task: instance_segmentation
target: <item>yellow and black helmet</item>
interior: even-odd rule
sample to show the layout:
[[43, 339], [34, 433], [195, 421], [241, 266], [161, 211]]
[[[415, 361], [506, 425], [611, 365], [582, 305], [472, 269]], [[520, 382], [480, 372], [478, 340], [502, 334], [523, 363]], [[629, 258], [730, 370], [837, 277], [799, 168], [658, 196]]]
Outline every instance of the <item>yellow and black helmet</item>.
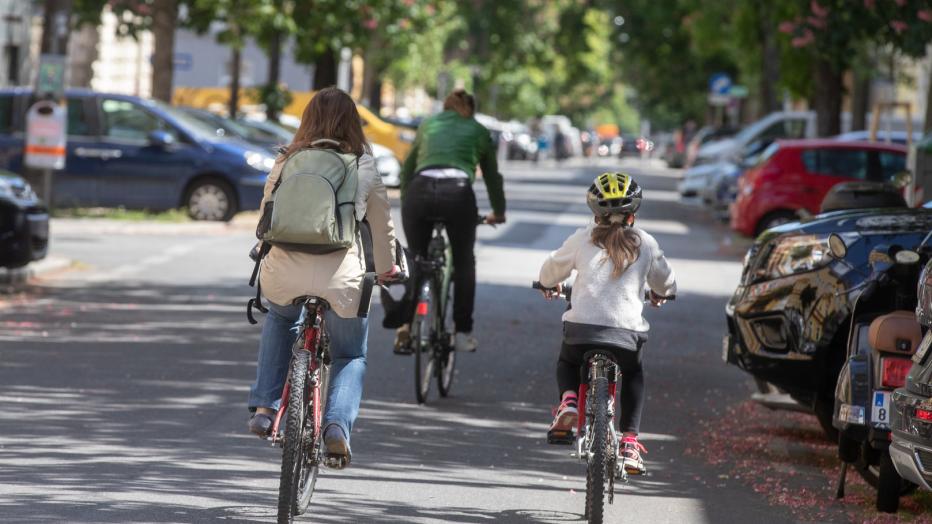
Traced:
[[611, 173], [607, 172], [596, 177], [587, 194], [587, 204], [596, 216], [605, 216], [615, 214], [635, 214], [640, 206], [642, 198], [642, 192], [640, 187], [629, 174], [621, 173]]

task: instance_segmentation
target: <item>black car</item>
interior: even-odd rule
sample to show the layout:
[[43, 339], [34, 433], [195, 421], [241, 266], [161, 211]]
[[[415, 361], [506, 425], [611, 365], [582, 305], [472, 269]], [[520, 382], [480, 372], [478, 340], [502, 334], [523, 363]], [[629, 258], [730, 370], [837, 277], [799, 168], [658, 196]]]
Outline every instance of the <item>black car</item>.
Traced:
[[49, 235], [49, 216], [46, 208], [23, 178], [11, 172], [0, 170], [0, 268], [16, 268], [46, 257]]
[[920, 277], [916, 316], [926, 333], [917, 351], [913, 356], [913, 365], [906, 379], [905, 387], [897, 389], [894, 393], [891, 402], [891, 425], [893, 436], [890, 448], [890, 455], [896, 469], [900, 476], [928, 490], [932, 489], [932, 358], [929, 349], [932, 344], [932, 320], [932, 262], [928, 262]]
[[[871, 272], [868, 257], [873, 247], [882, 244], [916, 250], [932, 228], [932, 210], [899, 208], [834, 211], [818, 215], [809, 221], [789, 223], [767, 231], [757, 239], [746, 255], [741, 281], [726, 308], [727, 334], [724, 341], [725, 359], [754, 376], [763, 390], [774, 385], [801, 405], [814, 411], [826, 433], [832, 435], [833, 395], [838, 375], [845, 359], [852, 306], [859, 293], [859, 286]], [[850, 244], [843, 259], [831, 257], [827, 240], [833, 232]]]

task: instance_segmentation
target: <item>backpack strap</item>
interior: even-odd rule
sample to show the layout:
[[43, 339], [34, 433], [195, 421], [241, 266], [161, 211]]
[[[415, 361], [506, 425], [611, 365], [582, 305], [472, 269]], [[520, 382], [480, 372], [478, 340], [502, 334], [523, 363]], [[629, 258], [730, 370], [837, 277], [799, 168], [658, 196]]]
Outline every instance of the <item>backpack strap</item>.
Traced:
[[255, 265], [249, 281], [250, 287], [256, 287], [256, 296], [247, 302], [247, 318], [250, 324], [257, 324], [252, 312], [254, 308], [263, 313], [267, 313], [268, 309], [262, 304], [261, 297], [261, 283], [258, 279], [259, 272], [262, 259], [268, 254], [271, 248], [271, 244], [263, 242], [249, 254], [255, 261]]
[[359, 227], [363, 255], [365, 263], [365, 273], [363, 279], [361, 291], [359, 308], [356, 316], [362, 318], [367, 318], [371, 303], [372, 293], [376, 283], [377, 276], [375, 272], [371, 227], [367, 221], [364, 220], [358, 223]]

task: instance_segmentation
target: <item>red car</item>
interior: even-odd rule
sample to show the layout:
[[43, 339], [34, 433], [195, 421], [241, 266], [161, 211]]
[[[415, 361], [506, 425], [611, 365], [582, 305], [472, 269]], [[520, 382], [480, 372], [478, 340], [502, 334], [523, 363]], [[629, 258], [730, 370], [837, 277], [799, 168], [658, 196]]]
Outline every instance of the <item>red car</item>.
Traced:
[[801, 210], [816, 215], [827, 192], [838, 183], [856, 181], [887, 181], [906, 169], [907, 148], [901, 145], [873, 142], [843, 142], [828, 139], [777, 141], [766, 149], [757, 165], [747, 170], [739, 180], [737, 198], [731, 208], [731, 227], [742, 234], [753, 236], [778, 225], [797, 220]]

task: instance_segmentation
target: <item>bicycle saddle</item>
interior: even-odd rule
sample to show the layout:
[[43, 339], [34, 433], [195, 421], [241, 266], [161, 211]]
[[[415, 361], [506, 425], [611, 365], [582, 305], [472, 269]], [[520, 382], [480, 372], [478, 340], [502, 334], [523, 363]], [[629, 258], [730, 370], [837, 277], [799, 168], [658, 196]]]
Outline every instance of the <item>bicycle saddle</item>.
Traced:
[[295, 298], [292, 302], [293, 305], [303, 305], [307, 303], [322, 306], [327, 309], [331, 309], [329, 303], [324, 299], [320, 297], [309, 295], [304, 295]]

